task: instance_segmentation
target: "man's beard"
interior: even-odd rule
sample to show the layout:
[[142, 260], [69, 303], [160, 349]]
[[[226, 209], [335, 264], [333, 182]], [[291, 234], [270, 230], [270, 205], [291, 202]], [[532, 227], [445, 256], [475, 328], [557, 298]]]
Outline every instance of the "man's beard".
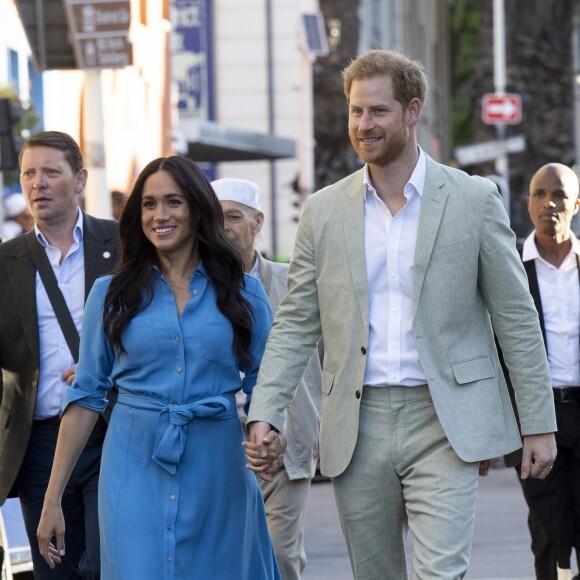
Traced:
[[[409, 136], [404, 127], [401, 127], [396, 133], [389, 135], [382, 133], [383, 140], [381, 146], [372, 151], [365, 149], [356, 136], [349, 132], [351, 144], [355, 151], [363, 162], [379, 166], [386, 166], [394, 162], [400, 157], [408, 142]], [[377, 135], [365, 135], [365, 137], [372, 137]]]

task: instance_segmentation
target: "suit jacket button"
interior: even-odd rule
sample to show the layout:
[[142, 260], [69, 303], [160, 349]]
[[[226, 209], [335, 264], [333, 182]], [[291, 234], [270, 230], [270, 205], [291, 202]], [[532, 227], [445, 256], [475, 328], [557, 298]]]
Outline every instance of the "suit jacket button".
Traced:
[[30, 424], [26, 424], [25, 426], [25, 430], [27, 431], [31, 431], [32, 429], [31, 425]]
[[363, 345], [361, 348], [361, 353], [364, 355], [366, 355], [367, 350], [366, 349]]
[[360, 399], [361, 397], [361, 393], [358, 389], [355, 393], [355, 395], [356, 399]]

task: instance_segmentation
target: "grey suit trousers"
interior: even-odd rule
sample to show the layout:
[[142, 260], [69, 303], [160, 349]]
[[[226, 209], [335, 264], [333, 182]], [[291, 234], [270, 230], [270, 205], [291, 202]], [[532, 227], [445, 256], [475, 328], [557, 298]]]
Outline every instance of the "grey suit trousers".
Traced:
[[468, 567], [473, 531], [479, 464], [463, 462], [453, 450], [437, 418], [428, 387], [415, 387], [365, 387], [363, 391], [358, 439], [352, 461], [342, 474], [332, 479], [342, 527], [346, 539], [354, 577], [358, 580], [407, 580], [407, 573], [404, 541], [408, 525], [413, 537], [413, 579], [458, 579], [463, 577]]

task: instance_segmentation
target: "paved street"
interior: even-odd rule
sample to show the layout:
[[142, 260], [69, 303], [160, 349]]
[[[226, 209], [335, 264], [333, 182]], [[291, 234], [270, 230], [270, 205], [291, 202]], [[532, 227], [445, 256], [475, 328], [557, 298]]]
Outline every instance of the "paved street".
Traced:
[[[535, 580], [532, 556], [529, 547], [529, 537], [526, 523], [527, 511], [514, 470], [500, 467], [491, 470], [489, 476], [480, 479], [471, 566], [466, 579], [493, 580], [507, 579], [516, 580]], [[306, 526], [306, 548], [308, 556], [308, 564], [302, 580], [353, 580], [336, 510], [331, 483], [313, 483]]]

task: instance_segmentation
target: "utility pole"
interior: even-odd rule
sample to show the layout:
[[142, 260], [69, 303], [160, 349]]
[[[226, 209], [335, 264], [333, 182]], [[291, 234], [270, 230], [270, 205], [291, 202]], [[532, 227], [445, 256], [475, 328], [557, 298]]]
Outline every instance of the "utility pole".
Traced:
[[83, 94], [83, 153], [88, 173], [85, 198], [85, 208], [92, 216], [111, 219], [112, 209], [110, 193], [107, 185], [105, 159], [104, 136], [103, 126], [104, 122], [103, 113], [100, 69], [95, 71], [85, 71], [85, 82]]
[[[504, 0], [493, 0], [493, 37], [494, 71], [494, 91], [497, 96], [504, 96], [506, 91], [506, 60], [505, 37], [505, 13]], [[505, 189], [502, 193], [505, 208], [509, 218], [510, 214], [509, 162], [507, 152], [498, 157], [495, 164], [497, 173], [506, 185]], [[505, 124], [499, 123], [496, 126], [496, 136], [498, 140], [504, 140], [506, 135]]]
[[[275, 68], [274, 55], [274, 40], [275, 36], [273, 28], [274, 24], [273, 11], [273, 4], [272, 0], [266, 0], [267, 64], [268, 100], [268, 132], [272, 135], [276, 133], [276, 92], [274, 68]], [[278, 179], [276, 160], [269, 160], [270, 171], [269, 173], [270, 181], [271, 205], [270, 212], [272, 259], [275, 259], [278, 252]]]

